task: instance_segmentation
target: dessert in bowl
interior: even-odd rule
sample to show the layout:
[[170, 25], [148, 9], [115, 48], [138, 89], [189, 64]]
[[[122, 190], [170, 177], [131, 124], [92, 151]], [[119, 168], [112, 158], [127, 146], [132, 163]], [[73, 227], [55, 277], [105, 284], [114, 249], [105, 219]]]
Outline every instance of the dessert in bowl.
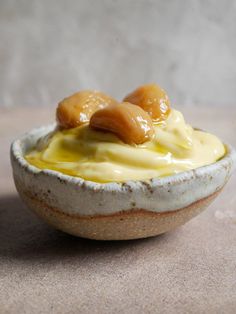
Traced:
[[111, 240], [132, 239], [153, 236], [173, 229], [184, 223], [205, 209], [221, 190], [231, 175], [235, 158], [235, 152], [230, 146], [222, 143], [216, 136], [193, 128], [185, 122], [183, 115], [178, 111], [171, 108], [168, 96], [160, 87], [152, 83], [139, 88], [124, 98], [121, 103], [102, 93], [93, 91], [83, 91], [75, 94], [60, 102], [57, 108], [57, 123], [34, 130], [12, 143], [11, 156], [14, 178], [17, 190], [24, 201], [36, 214], [55, 227], [71, 234], [92, 239]]

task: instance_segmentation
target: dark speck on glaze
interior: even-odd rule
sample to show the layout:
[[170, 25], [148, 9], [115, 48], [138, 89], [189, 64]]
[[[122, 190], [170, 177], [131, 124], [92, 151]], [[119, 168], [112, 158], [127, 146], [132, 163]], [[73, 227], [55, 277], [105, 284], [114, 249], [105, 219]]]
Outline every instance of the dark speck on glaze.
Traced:
[[144, 185], [149, 192], [150, 193], [152, 194], [153, 192], [152, 186], [147, 182], [145, 181], [140, 182]]
[[134, 192], [133, 191], [130, 185], [124, 182], [123, 184], [122, 182], [122, 187], [130, 193]]

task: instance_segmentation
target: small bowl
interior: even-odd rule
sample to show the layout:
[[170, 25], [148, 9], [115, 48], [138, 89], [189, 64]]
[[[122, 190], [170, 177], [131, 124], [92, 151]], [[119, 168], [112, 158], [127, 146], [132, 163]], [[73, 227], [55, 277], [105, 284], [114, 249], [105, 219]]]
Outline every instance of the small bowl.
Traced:
[[96, 183], [50, 170], [41, 170], [29, 164], [24, 158], [25, 153], [34, 147], [38, 139], [54, 129], [54, 124], [35, 129], [25, 135], [21, 138], [14, 141], [11, 147], [11, 160], [15, 185], [23, 201], [40, 217], [48, 223], [56, 228], [73, 235], [98, 240], [120, 240], [150, 237], [169, 231], [183, 224], [204, 210], [220, 192], [228, 180], [232, 172], [234, 163], [236, 159], [236, 154], [232, 147], [226, 145], [226, 155], [220, 160], [210, 165], [201, 167], [175, 175], [162, 178], [155, 178], [143, 181], [128, 181], [124, 183]]

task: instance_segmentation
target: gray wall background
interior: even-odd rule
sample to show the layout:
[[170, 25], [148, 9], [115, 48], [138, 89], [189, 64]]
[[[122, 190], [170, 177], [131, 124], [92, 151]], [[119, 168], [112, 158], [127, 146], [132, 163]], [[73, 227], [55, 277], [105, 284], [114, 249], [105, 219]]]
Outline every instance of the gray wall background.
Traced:
[[80, 89], [96, 88], [120, 98], [137, 86], [147, 82], [157, 82], [166, 89], [173, 103], [192, 105], [236, 105], [236, 1], [232, 0], [131, 0], [90, 0], [86, 1], [66, 0], [33, 1], [11, 0], [0, 0], [0, 106], [43, 106], [54, 105], [62, 98]]

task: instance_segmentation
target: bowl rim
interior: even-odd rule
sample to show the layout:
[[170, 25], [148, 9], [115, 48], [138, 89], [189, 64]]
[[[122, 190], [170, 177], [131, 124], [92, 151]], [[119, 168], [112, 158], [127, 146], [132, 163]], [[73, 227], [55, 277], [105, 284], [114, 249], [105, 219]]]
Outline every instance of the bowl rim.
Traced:
[[187, 181], [194, 178], [205, 174], [214, 172], [222, 167], [226, 168], [227, 166], [229, 175], [236, 167], [236, 150], [230, 145], [223, 142], [226, 149], [226, 154], [219, 160], [211, 164], [203, 166], [190, 170], [185, 171], [172, 175], [159, 178], [153, 178], [142, 180], [129, 180], [122, 182], [108, 182], [102, 183], [86, 180], [82, 178], [68, 175], [55, 170], [37, 168], [29, 163], [24, 157], [22, 151], [22, 147], [25, 141], [39, 134], [47, 133], [55, 129], [56, 123], [34, 128], [13, 141], [10, 148], [11, 163], [17, 162], [21, 168], [35, 176], [46, 176], [58, 179], [62, 182], [66, 182], [72, 185], [80, 186], [82, 185], [92, 189], [97, 189], [101, 188], [106, 190], [116, 190], [125, 185], [129, 185], [133, 186], [139, 183], [146, 184], [148, 183], [151, 187], [155, 188], [159, 186], [170, 185], [183, 181]]

